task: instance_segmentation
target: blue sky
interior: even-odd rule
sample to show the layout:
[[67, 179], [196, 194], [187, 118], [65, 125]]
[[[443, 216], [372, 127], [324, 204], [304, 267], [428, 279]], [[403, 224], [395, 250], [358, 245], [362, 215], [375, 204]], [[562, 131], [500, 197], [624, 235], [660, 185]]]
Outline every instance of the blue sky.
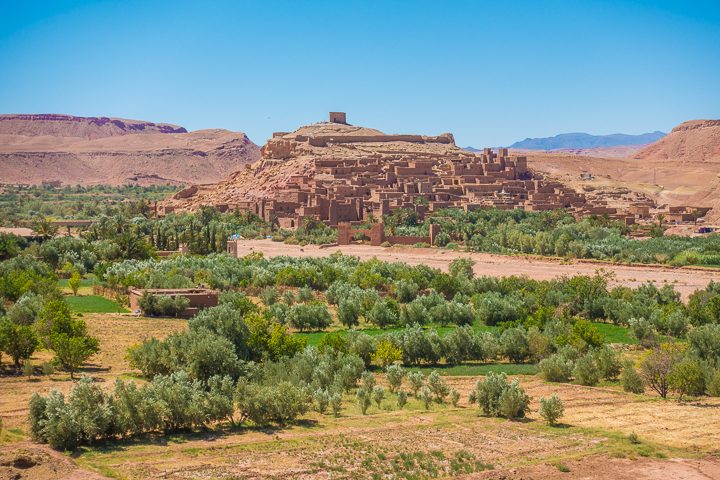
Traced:
[[189, 129], [220, 128], [245, 131], [256, 143], [262, 144], [274, 132], [326, 119], [327, 110], [347, 111], [349, 122], [378, 128], [389, 133], [454, 133], [459, 146], [506, 145], [520, 139], [578, 131], [600, 134], [668, 130], [685, 119], [720, 118], [720, 1], [349, 1], [80, 1], [0, 1], [0, 113], [62, 113], [93, 116], [112, 116], [180, 124]]

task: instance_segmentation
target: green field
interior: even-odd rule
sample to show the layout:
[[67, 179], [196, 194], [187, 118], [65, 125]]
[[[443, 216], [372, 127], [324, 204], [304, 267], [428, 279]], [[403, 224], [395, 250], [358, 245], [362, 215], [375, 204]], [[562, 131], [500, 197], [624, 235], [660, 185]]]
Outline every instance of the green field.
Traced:
[[66, 301], [74, 312], [79, 313], [127, 313], [128, 310], [120, 306], [115, 302], [104, 297], [93, 295], [84, 295], [82, 296], [67, 296]]
[[[592, 322], [592, 325], [596, 327], [608, 343], [631, 344], [637, 344], [638, 342], [631, 334], [629, 328], [618, 326], [613, 324], [598, 322]], [[299, 332], [294, 334], [304, 339], [308, 345], [318, 345], [322, 338], [330, 332], [321, 331], [317, 332]], [[401, 331], [403, 328], [390, 328], [386, 329], [370, 328], [356, 330], [371, 336], [377, 336], [386, 333]], [[500, 328], [476, 323], [472, 328], [476, 331], [496, 331]], [[445, 327], [439, 326], [427, 328], [435, 328], [441, 337], [452, 331], [455, 327], [449, 326]], [[332, 332], [344, 335], [348, 334], [348, 330], [343, 329]]]

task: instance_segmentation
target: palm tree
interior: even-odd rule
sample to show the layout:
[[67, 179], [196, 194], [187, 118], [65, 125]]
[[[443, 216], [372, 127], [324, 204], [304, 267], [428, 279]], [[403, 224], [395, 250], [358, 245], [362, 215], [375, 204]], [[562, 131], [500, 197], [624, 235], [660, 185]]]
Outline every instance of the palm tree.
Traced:
[[54, 237], [57, 233], [58, 227], [52, 224], [50, 220], [44, 217], [37, 217], [32, 224], [32, 228], [38, 236], [39, 236], [44, 240]]

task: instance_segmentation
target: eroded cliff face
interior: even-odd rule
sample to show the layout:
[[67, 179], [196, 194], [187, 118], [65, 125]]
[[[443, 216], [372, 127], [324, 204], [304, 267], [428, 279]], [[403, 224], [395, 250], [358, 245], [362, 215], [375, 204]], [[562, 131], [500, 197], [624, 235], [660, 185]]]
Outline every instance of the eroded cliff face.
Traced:
[[105, 117], [79, 117], [49, 114], [45, 115], [0, 115], [0, 183], [38, 184], [44, 181], [59, 181], [72, 185], [108, 184], [112, 185], [135, 184], [187, 184], [216, 182], [260, 158], [259, 148], [243, 133], [218, 129], [189, 132], [181, 126], [133, 120], [112, 119]]

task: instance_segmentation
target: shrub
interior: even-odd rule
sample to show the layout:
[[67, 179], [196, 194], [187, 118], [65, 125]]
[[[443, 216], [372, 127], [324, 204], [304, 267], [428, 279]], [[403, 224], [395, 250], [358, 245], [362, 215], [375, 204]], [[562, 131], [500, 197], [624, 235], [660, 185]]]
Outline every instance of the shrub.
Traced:
[[506, 329], [500, 337], [500, 343], [503, 355], [513, 362], [522, 362], [528, 359], [530, 353], [528, 337], [527, 331], [521, 327], [520, 327]]
[[357, 298], [351, 297], [341, 299], [337, 308], [338, 319], [340, 323], [347, 327], [352, 327], [358, 325], [361, 311], [361, 306], [360, 302]]
[[629, 322], [633, 336], [639, 341], [642, 346], [649, 348], [657, 346], [658, 342], [658, 334], [653, 324], [648, 320], [644, 318], [631, 318]]
[[548, 425], [552, 426], [556, 425], [558, 420], [563, 416], [564, 408], [562, 401], [556, 394], [554, 394], [548, 398], [540, 398], [540, 415], [545, 420]]
[[224, 337], [219, 336], [201, 328], [198, 332], [193, 330], [172, 334], [162, 341], [151, 339], [138, 346], [131, 348], [127, 354], [132, 367], [141, 370], [144, 376], [152, 378], [158, 375], [166, 375], [183, 370], [187, 372], [192, 378], [205, 380], [214, 375], [227, 375], [237, 379], [243, 367], [235, 352], [234, 345]]
[[362, 332], [351, 332], [348, 334], [349, 346], [349, 352], [354, 354], [361, 358], [365, 365], [365, 367], [370, 367], [372, 356], [375, 350], [375, 338]]
[[394, 283], [393, 289], [395, 296], [399, 302], [406, 303], [410, 302], [416, 298], [418, 294], [419, 288], [417, 284], [411, 281], [407, 280], [400, 280]]
[[406, 404], [408, 399], [407, 394], [404, 390], [400, 390], [397, 394], [397, 405], [399, 409], [402, 409]]
[[79, 272], [78, 271], [74, 271], [68, 280], [68, 285], [71, 290], [72, 290], [73, 294], [73, 295], [77, 296], [79, 288], [80, 288], [81, 280], [81, 276]]
[[330, 398], [330, 406], [334, 416], [337, 417], [339, 416], [342, 408], [342, 396], [340, 392], [334, 392]]
[[374, 374], [368, 371], [364, 371], [361, 375], [360, 379], [362, 387], [368, 392], [371, 393], [373, 389], [376, 385], [376, 378]]
[[437, 371], [433, 370], [427, 377], [427, 386], [433, 395], [435, 401], [440, 404], [444, 403], [446, 398], [450, 394], [450, 389], [446, 382], [442, 379]]
[[621, 381], [624, 391], [637, 394], [643, 394], [645, 389], [644, 383], [642, 378], [635, 368], [631, 361], [626, 361], [621, 374]]
[[402, 360], [402, 349], [394, 344], [390, 339], [383, 339], [377, 343], [375, 351], [372, 356], [372, 359], [380, 366], [384, 368], [394, 364]]
[[372, 401], [371, 397], [371, 393], [364, 387], [359, 387], [356, 393], [356, 397], [358, 405], [363, 415], [365, 415]]
[[715, 397], [720, 397], [720, 370], [716, 370], [710, 374], [707, 384], [707, 391], [708, 395]]
[[383, 387], [378, 385], [377, 385], [373, 387], [372, 392], [372, 396], [373, 400], [376, 404], [378, 409], [380, 409], [381, 404], [385, 397], [385, 392]]
[[687, 336], [689, 345], [693, 352], [700, 358], [710, 363], [716, 367], [720, 367], [720, 324], [708, 324], [692, 329]]
[[326, 328], [332, 323], [332, 319], [325, 305], [321, 303], [310, 303], [308, 304], [296, 304], [292, 306], [288, 312], [287, 317], [288, 322], [294, 327], [301, 331], [310, 330], [320, 330]]
[[444, 356], [446, 357], [447, 363], [456, 364], [471, 360], [483, 360], [485, 357], [482, 344], [479, 339], [474, 333], [472, 327], [468, 326], [464, 326], [452, 330], [442, 339], [443, 343]]
[[499, 410], [502, 416], [509, 419], [523, 418], [529, 409], [530, 398], [519, 385], [515, 379], [507, 385], [503, 391], [499, 399]]
[[390, 298], [385, 297], [374, 304], [371, 310], [366, 315], [368, 321], [382, 328], [395, 325], [399, 322], [399, 307], [396, 301]]
[[299, 387], [285, 380], [273, 385], [249, 383], [242, 378], [238, 383], [235, 393], [235, 402], [243, 419], [248, 419], [258, 425], [267, 425], [273, 423], [283, 425], [293, 421], [299, 416], [307, 412], [311, 402], [307, 394]]
[[607, 346], [603, 346], [592, 351], [593, 358], [597, 367], [600, 377], [609, 380], [615, 380], [619, 375], [622, 369], [622, 366], [618, 357], [614, 350]]
[[430, 390], [427, 386], [422, 386], [419, 390], [417, 394], [417, 398], [423, 403], [425, 409], [428, 410], [432, 404], [433, 398], [432, 392]]
[[385, 368], [385, 373], [389, 386], [390, 392], [393, 393], [397, 391], [401, 388], [402, 382], [407, 372], [399, 365], [390, 365]]
[[456, 389], [452, 388], [450, 390], [450, 400], [453, 407], [457, 407], [460, 399], [460, 394]]
[[678, 401], [682, 401], [683, 395], [692, 395], [696, 396], [701, 395], [705, 392], [706, 384], [705, 370], [700, 362], [696, 358], [686, 357], [672, 367], [668, 380], [669, 388], [679, 394]]
[[568, 359], [563, 355], [559, 354], [555, 354], [540, 361], [539, 366], [540, 374], [544, 380], [554, 382], [566, 382], [570, 380], [574, 366], [573, 361]]
[[582, 385], [589, 386], [595, 386], [600, 381], [601, 375], [592, 353], [588, 353], [576, 361], [573, 373], [576, 382]]
[[[510, 384], [505, 373], [499, 373], [490, 372], [483, 380], [477, 381], [474, 394], [470, 399], [478, 404], [479, 408], [485, 415], [492, 416], [502, 416], [500, 400], [504, 392], [508, 389]], [[514, 398], [507, 401], [512, 403], [517, 399]], [[510, 394], [515, 396], [515, 393]]]
[[407, 378], [410, 385], [411, 390], [414, 395], [417, 399], [419, 390], [424, 386], [424, 376], [422, 372], [417, 371], [415, 372], [410, 372], [407, 374]]

